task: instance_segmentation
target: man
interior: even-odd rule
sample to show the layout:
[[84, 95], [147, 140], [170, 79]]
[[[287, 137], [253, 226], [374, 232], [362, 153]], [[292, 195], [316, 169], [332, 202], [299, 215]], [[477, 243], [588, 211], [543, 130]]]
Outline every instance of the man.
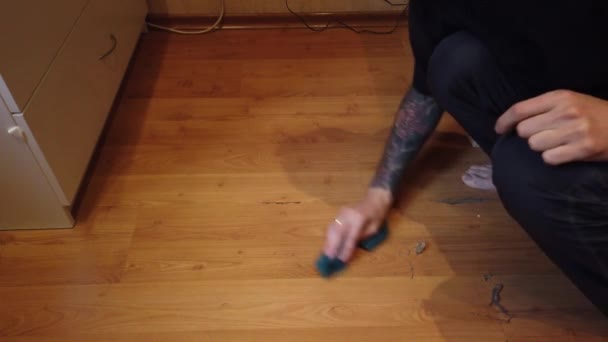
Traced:
[[444, 110], [450, 113], [491, 158], [492, 168], [471, 168], [462, 178], [468, 184], [489, 188], [495, 186], [504, 206], [544, 251], [600, 310], [608, 315], [608, 1], [602, 0], [562, 1], [410, 0], [410, 38], [415, 60], [413, 85], [401, 102], [382, 160], [366, 195], [358, 204], [341, 210], [329, 227], [324, 253], [331, 258], [350, 259], [358, 241], [375, 233], [385, 218], [397, 194], [402, 176], [409, 163], [435, 128]]

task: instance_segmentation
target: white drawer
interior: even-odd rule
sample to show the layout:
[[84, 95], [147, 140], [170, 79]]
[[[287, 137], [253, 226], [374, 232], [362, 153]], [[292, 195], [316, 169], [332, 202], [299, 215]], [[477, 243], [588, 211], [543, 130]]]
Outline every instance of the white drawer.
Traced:
[[0, 74], [8, 88], [0, 89], [0, 93], [12, 113], [22, 112], [51, 64], [59, 51], [89, 0], [54, 0], [50, 1], [30, 0], [13, 0], [9, 1], [0, 1], [0, 45], [2, 49], [0, 56]]
[[[43, 167], [48, 166], [63, 193], [58, 195], [68, 204], [72, 202], [81, 182], [126, 68], [142, 27], [146, 11], [146, 0], [91, 0], [80, 17], [69, 37], [22, 115], [16, 115], [16, 119], [25, 130], [31, 132], [34, 143], [42, 154], [37, 156]], [[105, 58], [100, 60], [100, 56], [110, 51], [115, 43], [115, 49]]]

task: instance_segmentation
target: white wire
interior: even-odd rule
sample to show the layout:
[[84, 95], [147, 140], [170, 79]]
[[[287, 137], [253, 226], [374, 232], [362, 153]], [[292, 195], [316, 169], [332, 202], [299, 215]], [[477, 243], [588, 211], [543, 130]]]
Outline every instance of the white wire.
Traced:
[[177, 29], [163, 26], [147, 22], [147, 25], [154, 28], [174, 33], [178, 34], [191, 35], [203, 34], [208, 33], [218, 28], [222, 21], [224, 17], [225, 11], [225, 0], [220, 0], [220, 12], [218, 18], [214, 24], [207, 28], [203, 29], [195, 29], [189, 30]]

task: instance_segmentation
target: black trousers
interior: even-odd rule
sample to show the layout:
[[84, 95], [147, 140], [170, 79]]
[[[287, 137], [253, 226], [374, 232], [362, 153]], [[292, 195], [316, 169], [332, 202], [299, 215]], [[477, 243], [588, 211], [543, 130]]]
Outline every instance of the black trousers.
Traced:
[[608, 315], [608, 163], [572, 163], [560, 166], [551, 166], [544, 163], [540, 154], [530, 149], [526, 141], [515, 134], [497, 135], [494, 130], [494, 125], [498, 117], [515, 103], [538, 94], [523, 82], [517, 82], [484, 45], [478, 38], [469, 33], [465, 25], [458, 22], [458, 15], [445, 19], [447, 13], [432, 13], [432, 1], [412, 0], [410, 4], [410, 38], [415, 58], [414, 89], [431, 96], [456, 119], [491, 158], [494, 182], [503, 205], [512, 217], [521, 225], [540, 247], [576, 285], [604, 314]]

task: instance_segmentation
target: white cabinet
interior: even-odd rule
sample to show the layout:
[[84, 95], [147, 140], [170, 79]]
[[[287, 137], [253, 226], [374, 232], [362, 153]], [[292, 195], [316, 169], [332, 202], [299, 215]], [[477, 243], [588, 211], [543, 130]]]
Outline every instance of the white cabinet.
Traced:
[[[5, 202], [14, 202], [15, 192], [1, 191], [0, 196], [0, 229], [69, 227], [73, 224], [69, 212], [86, 170], [143, 25], [146, 12], [145, 0], [21, 0], [0, 3], [0, 47], [13, 46], [17, 50], [7, 54], [0, 53], [0, 104], [2, 153], [7, 157], [0, 160], [0, 186], [13, 182], [31, 190], [44, 189], [41, 193], [26, 191], [18, 195], [37, 203], [50, 190], [53, 194], [54, 204], [45, 199], [45, 204], [30, 205], [23, 203], [19, 210], [5, 210]], [[19, 175], [27, 175], [28, 181], [9, 179]], [[15, 128], [24, 134], [24, 139], [15, 138]], [[38, 172], [25, 171], [26, 165], [29, 171], [32, 165], [37, 166]], [[32, 219], [26, 219], [23, 213], [30, 211]], [[40, 15], [42, 9], [49, 11], [44, 17]], [[31, 188], [30, 184], [39, 184], [36, 188]], [[28, 28], [21, 31], [20, 26]]]
[[16, 124], [3, 101], [0, 101], [0, 221], [0, 229], [56, 228], [69, 227], [72, 223], [72, 219], [67, 209], [59, 200], [55, 192], [49, 184], [45, 174], [40, 167], [29, 146], [24, 133]]

